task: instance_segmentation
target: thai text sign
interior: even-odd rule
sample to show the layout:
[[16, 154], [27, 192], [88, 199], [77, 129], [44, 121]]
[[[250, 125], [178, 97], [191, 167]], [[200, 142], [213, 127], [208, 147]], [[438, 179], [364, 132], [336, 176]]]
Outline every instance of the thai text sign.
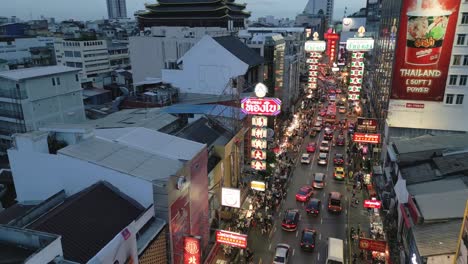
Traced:
[[184, 264], [197, 264], [202, 263], [201, 259], [201, 255], [200, 242], [198, 238], [186, 236], [185, 235], [183, 244], [184, 246]]
[[276, 98], [260, 98], [246, 97], [241, 102], [241, 106], [242, 110], [245, 114], [256, 115], [275, 116], [279, 114], [281, 109], [281, 101]]
[[[398, 48], [395, 54], [395, 61], [392, 86], [391, 99], [432, 101], [442, 101], [444, 97], [448, 68], [451, 61], [452, 47], [457, 24], [460, 2], [460, 0], [438, 0], [428, 1], [408, 0], [403, 2], [401, 10], [398, 36], [396, 45]], [[461, 65], [461, 59], [457, 62], [455, 58], [452, 65]]]
[[371, 208], [380, 209], [381, 207], [381, 201], [375, 200], [364, 200], [363, 206], [365, 207], [363, 208]]
[[359, 248], [363, 250], [371, 251], [386, 252], [386, 242], [384, 241], [374, 240], [360, 237], [359, 240]]
[[358, 118], [357, 121], [357, 131], [360, 132], [368, 132], [372, 133], [377, 131], [377, 123], [378, 125], [377, 119], [367, 118]]
[[369, 51], [373, 49], [374, 47], [374, 39], [370, 38], [351, 38], [347, 40], [346, 45], [346, 49], [349, 51]]
[[307, 52], [322, 52], [326, 50], [326, 45], [325, 41], [315, 41], [311, 40], [313, 41], [306, 41], [305, 44], [304, 50]]
[[251, 189], [261, 191], [265, 191], [266, 186], [265, 182], [259, 181], [251, 181]]
[[353, 137], [353, 141], [356, 142], [364, 143], [379, 144], [380, 142], [380, 134], [374, 134], [358, 133], [354, 133]]
[[232, 246], [245, 249], [247, 246], [247, 235], [221, 230], [217, 230], [216, 233], [216, 242], [222, 244], [230, 246]]

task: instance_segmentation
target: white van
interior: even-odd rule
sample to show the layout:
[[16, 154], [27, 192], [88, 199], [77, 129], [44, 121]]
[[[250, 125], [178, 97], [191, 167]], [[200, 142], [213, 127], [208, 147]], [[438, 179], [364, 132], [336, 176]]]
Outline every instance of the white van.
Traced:
[[344, 251], [343, 240], [335, 238], [329, 237], [328, 242], [328, 250], [327, 255], [328, 253], [326, 264], [344, 264]]

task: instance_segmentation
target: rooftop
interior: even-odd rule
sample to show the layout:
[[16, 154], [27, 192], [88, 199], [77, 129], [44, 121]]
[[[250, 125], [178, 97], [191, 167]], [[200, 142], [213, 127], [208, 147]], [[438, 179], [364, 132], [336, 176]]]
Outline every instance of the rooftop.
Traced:
[[398, 140], [394, 142], [396, 148], [397, 154], [404, 154], [420, 152], [443, 150], [458, 150], [468, 148], [468, 134], [452, 134], [448, 135], [434, 136], [428, 135], [410, 139]]
[[115, 187], [108, 183], [104, 182], [99, 182], [86, 189], [70, 197], [63, 203], [42, 216], [26, 228], [54, 234], [59, 234], [61, 238], [64, 256], [67, 259], [81, 263], [85, 263], [93, 257], [111, 240], [121, 231], [140, 215], [145, 210], [142, 206], [118, 191]]
[[458, 245], [458, 239], [462, 222], [462, 219], [440, 223], [426, 224], [413, 226], [412, 230], [419, 253], [421, 257], [442, 255], [449, 254], [454, 254]]
[[448, 178], [434, 181], [419, 183], [417, 184], [407, 185], [407, 189], [410, 194], [413, 195], [428, 194], [449, 192], [466, 189], [468, 188], [468, 176], [462, 176]]
[[464, 187], [466, 188], [461, 189], [438, 193], [427, 193], [415, 195], [414, 194], [414, 198], [423, 218], [425, 222], [429, 221], [449, 219], [463, 218], [464, 213], [468, 196], [468, 188]]
[[226, 144], [230, 139], [227, 135], [226, 130], [218, 126], [212, 126], [207, 118], [201, 118], [186, 127], [177, 134], [177, 136], [197, 142], [210, 146], [217, 141], [221, 144]]
[[239, 40], [237, 37], [229, 36], [223, 36], [221, 37], [214, 37], [213, 39], [219, 44], [242, 61], [249, 65], [251, 67], [255, 66], [260, 65], [265, 61], [259, 54]]
[[31, 209], [35, 207], [35, 205], [30, 205], [18, 204], [18, 203], [0, 212], [0, 224], [7, 224], [11, 221], [15, 220], [15, 219], [24, 215]]
[[446, 175], [459, 172], [468, 171], [468, 153], [460, 153], [462, 154], [446, 155], [448, 156], [437, 157], [433, 158], [433, 161], [441, 173], [441, 174]]
[[219, 116], [227, 118], [239, 119], [241, 120], [245, 118], [246, 116], [240, 109], [235, 107], [222, 105], [208, 104], [201, 105], [191, 104], [177, 104], [161, 108], [161, 111], [166, 113], [173, 114], [203, 114], [211, 116]]
[[444, 178], [436, 170], [433, 166], [431, 162], [427, 162], [409, 166], [401, 167], [400, 171], [403, 178], [407, 181], [407, 185], [415, 184], [417, 183], [431, 181]]
[[20, 80], [36, 78], [46, 76], [64, 73], [73, 72], [77, 72], [81, 70], [81, 69], [64, 66], [55, 65], [57, 66], [36, 67], [20, 69], [0, 72], [0, 78], [4, 78], [9, 79], [15, 81], [20, 81]]

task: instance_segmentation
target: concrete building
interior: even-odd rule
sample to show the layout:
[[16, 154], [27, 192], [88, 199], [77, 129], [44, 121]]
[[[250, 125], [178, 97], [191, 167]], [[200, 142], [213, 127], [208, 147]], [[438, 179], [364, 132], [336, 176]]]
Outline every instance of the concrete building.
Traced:
[[26, 64], [46, 66], [44, 63], [33, 63], [33, 61], [39, 59], [37, 56], [41, 54], [36, 54], [35, 50], [37, 49], [41, 50], [42, 49], [52, 50], [47, 55], [50, 65], [54, 64], [55, 61], [53, 49], [55, 38], [53, 37], [37, 37], [35, 38], [14, 38], [4, 39], [0, 40], [0, 59], [6, 60], [10, 64], [14, 65], [19, 64], [23, 65]]
[[[181, 263], [183, 252], [183, 235], [201, 236], [200, 248], [207, 249], [209, 234], [208, 201], [207, 150], [205, 145], [141, 127], [136, 127], [94, 130], [86, 127], [80, 128], [76, 126], [63, 127], [44, 127], [40, 131], [15, 135], [15, 147], [8, 150], [9, 158], [16, 189], [18, 202], [43, 200], [62, 190], [68, 195], [76, 194], [85, 188], [100, 181], [107, 181], [145, 208], [154, 205], [154, 215], [165, 220], [168, 224], [168, 263]], [[48, 136], [53, 138], [54, 144], [48, 144]]]
[[80, 85], [78, 77], [78, 69], [62, 66], [49, 66], [47, 67], [42, 67], [5, 71], [0, 72], [0, 134], [1, 150], [4, 154], [6, 149], [10, 146], [11, 140], [11, 135], [15, 133], [22, 133], [35, 130], [44, 125], [54, 123], [77, 123], [85, 121], [85, 115]]
[[[171, 84], [179, 89], [181, 93], [208, 94], [217, 95], [234, 94], [241, 93], [244, 91], [236, 91], [238, 88], [244, 89], [263, 81], [263, 58], [235, 37], [228, 36], [222, 37], [215, 37], [205, 36], [178, 61], [178, 65], [179, 69], [166, 69], [162, 71], [162, 82]], [[237, 80], [240, 75], [244, 84], [240, 88], [239, 84], [232, 82], [233, 79]]]
[[204, 36], [208, 35], [213, 37], [229, 35], [231, 33], [227, 29], [218, 27], [203, 28], [173, 27], [154, 27], [144, 36], [129, 37], [130, 60], [132, 68], [134, 83], [142, 82], [149, 78], [161, 78], [163, 69], [176, 69], [177, 61]]
[[322, 12], [325, 16], [326, 22], [327, 27], [333, 23], [333, 18], [334, 0], [309, 0], [303, 12], [303, 13], [308, 14], [316, 15]]
[[369, 36], [375, 37], [379, 34], [379, 30], [380, 20], [382, 12], [382, 0], [367, 0], [366, 9], [366, 35], [371, 35]]
[[110, 19], [114, 19], [127, 18], [126, 0], [107, 0], [107, 6], [108, 18]]

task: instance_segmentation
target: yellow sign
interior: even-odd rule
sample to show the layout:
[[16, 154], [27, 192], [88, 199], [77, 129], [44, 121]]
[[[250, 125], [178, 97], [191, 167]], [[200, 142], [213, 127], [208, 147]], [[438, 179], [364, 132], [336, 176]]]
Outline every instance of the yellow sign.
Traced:
[[265, 182], [257, 181], [251, 181], [251, 187], [253, 190], [264, 191], [266, 187]]

